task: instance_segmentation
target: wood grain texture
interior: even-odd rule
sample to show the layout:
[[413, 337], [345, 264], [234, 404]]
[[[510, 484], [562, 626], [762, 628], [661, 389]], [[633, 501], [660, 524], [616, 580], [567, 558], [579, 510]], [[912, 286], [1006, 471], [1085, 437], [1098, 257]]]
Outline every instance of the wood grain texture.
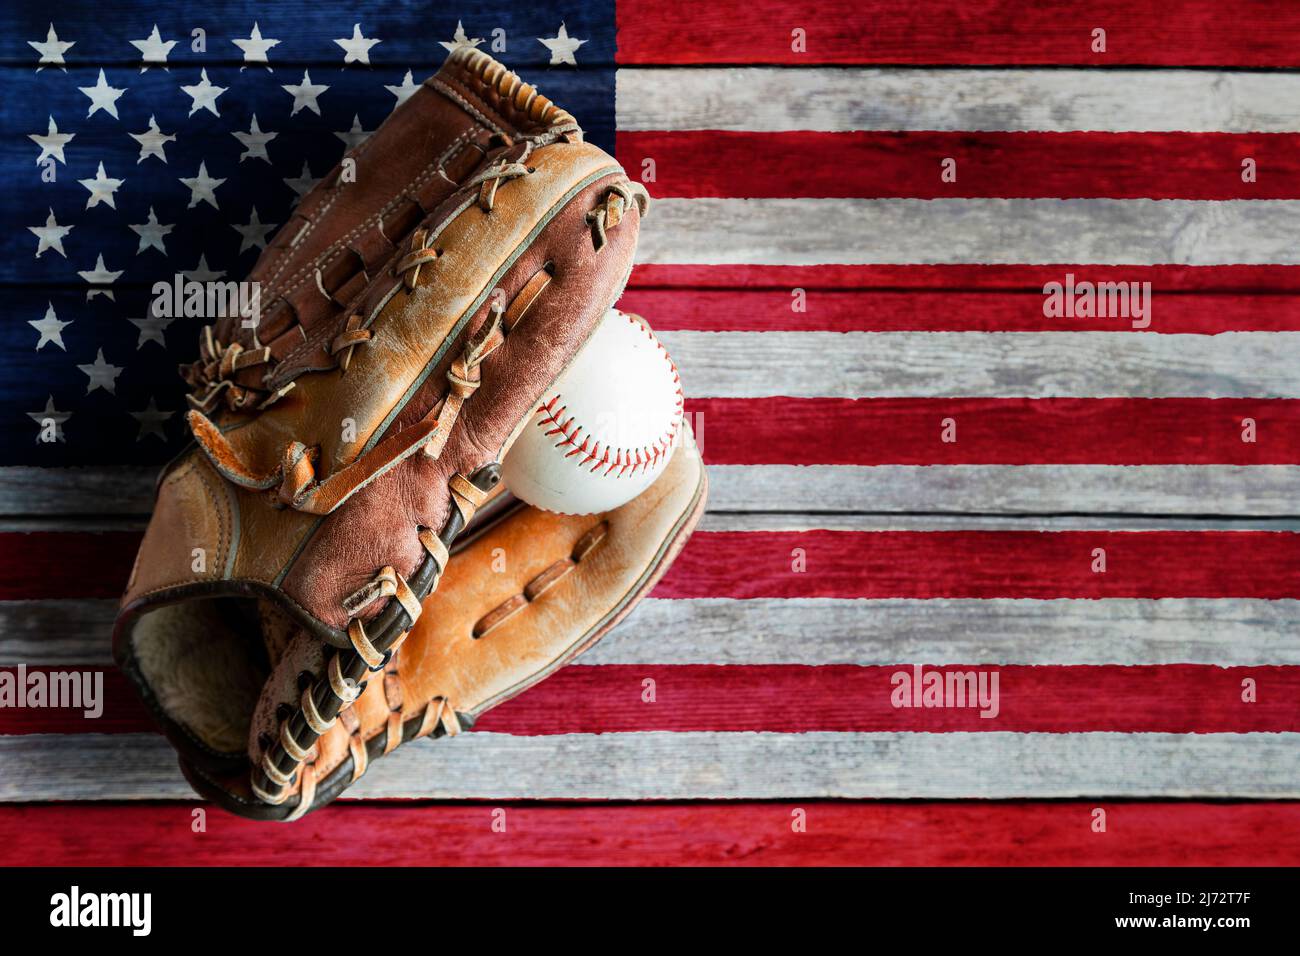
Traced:
[[908, 513], [929, 512], [1025, 515], [1067, 513], [1172, 515], [1287, 516], [1296, 514], [1300, 467], [1280, 465], [1233, 466], [1229, 465], [875, 465], [718, 465], [709, 465], [710, 508], [717, 512], [781, 512], [798, 499], [810, 515], [843, 512]]
[[[747, 531], [827, 529], [862, 531], [1031, 530], [1046, 531], [1071, 530], [1137, 531], [1154, 530], [1195, 531], [1209, 530], [1300, 531], [1300, 516], [1275, 517], [1264, 515], [1217, 515], [1061, 514], [907, 513], [814, 513], [787, 508], [764, 512], [706, 511], [697, 527], [701, 531]], [[0, 535], [31, 535], [32, 547], [39, 547], [40, 534], [51, 531], [56, 535], [81, 534], [93, 537], [102, 534], [142, 534], [148, 522], [148, 514], [131, 517], [77, 518], [78, 531], [69, 531], [69, 523], [62, 515], [0, 518]]]
[[[1174, 515], [1184, 514], [1282, 516], [1295, 515], [1300, 468], [1293, 465], [849, 465], [709, 464], [710, 511], [760, 513], [787, 510], [791, 501], [800, 500], [809, 515], [844, 512], [899, 513], [935, 512], [1025, 515], [1063, 513]], [[16, 466], [0, 469], [0, 517], [41, 516], [49, 529], [66, 519], [80, 526], [78, 515], [115, 515], [144, 517], [152, 507], [155, 469], [111, 466], [80, 470], [88, 488], [83, 496], [80, 481], [58, 481], [61, 471]], [[57, 491], [28, 508], [29, 490], [48, 474]]]
[[1049, 515], [915, 514], [898, 515], [865, 513], [817, 514], [789, 510], [766, 513], [732, 512], [706, 512], [697, 527], [700, 532], [795, 532], [814, 530], [865, 532], [1000, 531], [1041, 533], [1065, 531], [1136, 532], [1151, 531], [1172, 532], [1233, 531], [1291, 533], [1300, 531], [1300, 517], [1290, 516], [1277, 518], [1261, 516], [1190, 516], [1100, 515], [1079, 514]]
[[[224, 814], [208, 814], [206, 831], [193, 833], [193, 803], [158, 803], [129, 805], [63, 804], [0, 807], [0, 865], [115, 865], [190, 866], [198, 859], [215, 866], [554, 866], [558, 865], [843, 866], [1162, 866], [1293, 866], [1300, 862], [1300, 806], [1293, 803], [1126, 802], [1106, 801], [928, 803], [839, 801], [610, 804], [554, 804], [531, 802], [389, 804], [338, 803], [310, 814], [291, 827], [270, 826]], [[1098, 805], [1106, 810], [1108, 831], [1095, 834], [1091, 825]], [[791, 826], [797, 815], [806, 825], [800, 833]]]
[[[1295, 134], [1040, 132], [872, 131], [844, 132], [806, 131], [770, 132], [677, 130], [620, 132], [617, 139], [618, 160], [629, 170], [644, 171], [653, 159], [654, 181], [646, 183], [655, 197], [798, 198], [1136, 198], [1216, 200], [1237, 199], [1292, 199], [1300, 197], [1300, 138]], [[1253, 158], [1261, 175], [1253, 182], [1243, 182], [1242, 161]]]
[[[1161, 4], [1152, 0], [1092, 0], [1009, 5], [999, 0], [966, 1], [958, 11], [942, 0], [926, 0], [903, 4], [874, 0], [717, 0], [705, 6], [656, 0], [621, 0], [618, 4], [618, 62], [636, 64], [719, 64], [778, 63], [793, 66], [824, 63], [989, 64], [1084, 64], [1094, 67], [1133, 64], [1160, 66], [1222, 65], [1291, 67], [1299, 65], [1300, 15], [1290, 6], [1254, 0], [1227, 8], [1210, 0], [1175, 0]], [[1105, 54], [1092, 51], [1092, 29], [1104, 26], [1108, 42]], [[793, 50], [791, 31], [798, 26], [806, 32], [803, 50]], [[689, 16], [689, 30], [681, 26]]]
[[[587, 665], [658, 665], [849, 664], [870, 666], [905, 661], [1040, 665], [1152, 665], [1182, 663], [1225, 666], [1300, 665], [1300, 601], [1236, 599], [1111, 599], [1107, 601], [1006, 599], [649, 599], [643, 601], [621, 625], [580, 659]], [[0, 665], [111, 666], [109, 638], [116, 609], [114, 600], [0, 601]]]
[[684, 386], [693, 398], [757, 398], [766, 396], [865, 398], [1135, 397], [1274, 398], [1300, 398], [1300, 332], [1230, 332], [1219, 335], [1134, 335], [1118, 332], [1024, 332], [989, 335], [961, 332], [722, 332], [662, 331], [657, 334], [683, 373]]
[[[138, 72], [140, 54], [125, 39], [147, 37], [156, 21], [165, 40], [180, 40], [168, 58], [173, 72], [215, 63], [240, 64], [242, 54], [230, 38], [247, 38], [255, 19], [264, 37], [281, 40], [268, 53], [272, 68], [296, 64], [320, 64], [336, 71], [343, 66], [344, 51], [333, 41], [351, 36], [353, 22], [360, 20], [364, 36], [382, 41], [368, 51], [371, 64], [422, 68], [415, 81], [434, 71], [447, 52], [437, 41], [451, 41], [459, 18], [474, 37], [490, 36], [492, 27], [508, 28], [510, 66], [543, 66], [550, 54], [534, 37], [554, 36], [557, 25], [566, 18], [573, 35], [589, 40], [578, 55], [584, 66], [612, 63], [614, 31], [602, 27], [611, 14], [601, 6], [544, 0], [524, 6], [505, 0], [461, 0], [454, 7], [420, 0], [387, 0], [383, 3], [320, 3], [308, 7], [250, 3], [245, 0], [207, 0], [201, 5], [161, 7], [126, 3], [114, 4], [110, 11], [90, 0], [65, 0], [54, 10], [34, 4], [12, 4], [0, 11], [0, 62], [31, 71], [38, 56], [24, 41], [43, 39], [51, 14], [61, 35], [78, 43], [67, 54], [68, 63], [116, 65]], [[193, 52], [189, 33], [197, 25], [207, 26], [207, 48]]]
[[[698, 530], [651, 593], [665, 598], [1034, 598], [1291, 598], [1300, 592], [1300, 536], [1289, 530], [1174, 530], [1128, 531], [1102, 530], [1030, 531], [1021, 522], [1005, 521], [1017, 530], [810, 530]], [[139, 536], [128, 531], [81, 535], [62, 532], [1, 533], [0, 541], [0, 599], [113, 597], [124, 588]], [[93, 576], [36, 573], [85, 554], [98, 555]], [[1092, 570], [1096, 548], [1107, 552], [1107, 571]], [[19, 543], [23, 546], [23, 557], [11, 557]], [[763, 516], [768, 528], [782, 525]]]
[[[737, 331], [768, 332], [822, 331], [831, 332], [1106, 332], [1215, 335], [1228, 332], [1279, 332], [1300, 330], [1300, 298], [1294, 295], [1180, 294], [1154, 283], [1151, 288], [1153, 307], [1146, 329], [1135, 328], [1132, 317], [1118, 314], [1099, 317], [1043, 315], [1045, 298], [1041, 287], [1027, 294], [997, 291], [882, 291], [818, 287], [816, 275], [789, 275], [790, 284], [767, 289], [667, 288], [633, 288], [619, 302], [621, 310], [654, 317], [653, 328], [660, 334], [675, 331], [712, 332]], [[1045, 282], [1064, 283], [1066, 274], [1074, 274], [1075, 280], [1093, 282], [1094, 267], [1075, 274], [1059, 266], [1054, 277], [1045, 277]], [[1143, 282], [1135, 267], [1118, 282]], [[819, 267], [788, 267], [791, 272], [819, 272]]]
[[[1290, 465], [1300, 462], [1300, 402], [1285, 399], [903, 398], [850, 399], [773, 397], [762, 399], [701, 398], [688, 400], [685, 407], [708, 464], [757, 465], [1004, 465], [1157, 465], [1161, 464]], [[1248, 441], [1247, 419], [1254, 423], [1254, 441]]]
[[638, 264], [633, 267], [628, 289], [635, 290], [747, 291], [780, 290], [787, 296], [782, 306], [789, 311], [791, 289], [870, 291], [912, 293], [941, 291], [946, 293], [979, 292], [1031, 293], [1041, 297], [1045, 283], [1063, 281], [1063, 272], [1073, 271], [1077, 278], [1092, 281], [1149, 281], [1160, 293], [1219, 293], [1258, 296], [1300, 293], [1300, 266], [1279, 264], [1196, 266], [1175, 264], [1118, 266], [1090, 263], [1058, 264], [892, 264], [785, 266], [742, 264]]
[[152, 510], [155, 480], [160, 469], [152, 466], [122, 466], [47, 468], [35, 466], [12, 466], [0, 468], [0, 515], [11, 516], [59, 515], [144, 515]]
[[[1025, 734], [993, 733], [756, 734], [646, 733], [528, 737], [473, 732], [449, 739], [414, 741], [377, 762], [348, 793], [348, 799], [803, 799], [930, 799], [1193, 798], [1280, 799], [1300, 797], [1300, 734]], [[178, 769], [173, 750], [160, 735], [89, 735], [0, 736], [0, 759], [7, 771], [0, 779], [0, 801], [194, 799]]]
[[[1300, 668], [1169, 664], [1153, 666], [1047, 666], [993, 665], [978, 661], [927, 664], [899, 659], [883, 665], [671, 665], [655, 663], [624, 665], [573, 665], [477, 718], [474, 732], [532, 736], [659, 732], [758, 733], [989, 732], [1042, 733], [1272, 733], [1300, 731]], [[0, 680], [74, 689], [79, 696], [57, 702], [74, 706], [22, 705], [0, 709], [0, 736], [47, 734], [115, 734], [152, 732], [156, 725], [124, 676], [115, 669], [76, 670], [28, 666], [0, 670]], [[922, 680], [938, 680], [951, 696], [923, 707]], [[1256, 696], [1243, 701], [1248, 686]]]
[[[859, 532], [822, 530], [802, 532], [698, 532], [652, 593], [661, 597], [1056, 598], [1135, 598], [1194, 597], [1292, 598], [1300, 591], [1300, 534], [1278, 532], [1218, 531], [1189, 532], [1013, 531]], [[1095, 569], [1099, 549], [1107, 559], [1104, 572]]]
[[742, 130], [778, 133], [790, 130], [835, 131], [1101, 131], [1266, 133], [1300, 131], [1300, 73], [1199, 70], [966, 69], [808, 68], [799, 70], [799, 83], [792, 83], [790, 71], [773, 67], [699, 68], [686, 70], [651, 67], [619, 70], [616, 75], [616, 107], [619, 131]]
[[639, 263], [801, 265], [832, 264], [1096, 263], [1149, 265], [1164, 263], [1202, 265], [1300, 262], [1295, 236], [1300, 233], [1300, 201], [1278, 200], [1204, 202], [1177, 200], [1043, 199], [665, 199], [658, 202], [638, 245]]

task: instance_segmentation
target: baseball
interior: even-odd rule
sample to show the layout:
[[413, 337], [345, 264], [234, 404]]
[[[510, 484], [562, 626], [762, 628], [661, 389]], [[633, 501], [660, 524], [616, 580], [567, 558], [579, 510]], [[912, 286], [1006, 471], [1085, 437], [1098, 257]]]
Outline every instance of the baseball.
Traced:
[[569, 366], [547, 392], [504, 459], [501, 470], [506, 487], [523, 501], [541, 509], [566, 514], [590, 514], [614, 509], [633, 499], [653, 483], [667, 464], [681, 427], [683, 400], [678, 371], [661, 343], [640, 319], [611, 308]]

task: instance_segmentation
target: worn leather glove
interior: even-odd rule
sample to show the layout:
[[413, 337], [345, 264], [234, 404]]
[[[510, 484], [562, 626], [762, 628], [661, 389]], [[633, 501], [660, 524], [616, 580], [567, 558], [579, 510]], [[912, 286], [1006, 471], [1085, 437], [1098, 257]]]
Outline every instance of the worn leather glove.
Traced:
[[[643, 596], [677, 553], [703, 508], [705, 477], [699, 455], [687, 436], [654, 486], [620, 509], [583, 518], [550, 514], [513, 502], [500, 485], [500, 462], [544, 395], [619, 296], [629, 273], [646, 195], [606, 153], [584, 142], [576, 121], [484, 53], [463, 49], [310, 192], [249, 275], [260, 284], [261, 315], [226, 315], [202, 333], [199, 361], [183, 370], [192, 391], [188, 421], [195, 443], [166, 467], [114, 631], [115, 656], [180, 754], [182, 768], [200, 793], [250, 818], [292, 819], [334, 798], [377, 757], [413, 737], [455, 735], [483, 711], [535, 683], [599, 638]], [[508, 574], [489, 567], [494, 549], [506, 550]]]

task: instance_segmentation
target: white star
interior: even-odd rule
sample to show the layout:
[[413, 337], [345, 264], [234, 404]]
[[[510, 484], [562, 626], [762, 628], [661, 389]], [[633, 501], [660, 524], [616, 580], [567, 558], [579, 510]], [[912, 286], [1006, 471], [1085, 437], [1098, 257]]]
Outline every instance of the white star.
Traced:
[[156, 156], [166, 164], [167, 160], [164, 151], [165, 143], [176, 141], [177, 136], [162, 133], [156, 122], [155, 118], [152, 114], [149, 121], [149, 128], [141, 134], [127, 134], [139, 143], [141, 148], [137, 164], [150, 156]]
[[294, 101], [290, 116], [296, 115], [301, 109], [306, 108], [320, 116], [320, 110], [317, 99], [321, 94], [328, 90], [329, 86], [312, 84], [308, 71], [304, 70], [303, 81], [299, 84], [282, 85], [283, 89], [294, 97]]
[[267, 235], [277, 227], [279, 223], [262, 223], [254, 205], [249, 223], [245, 225], [231, 224], [233, 229], [240, 233], [241, 239], [239, 253], [243, 253], [246, 249], [253, 247], [265, 249], [267, 245]]
[[[93, 285], [109, 285], [122, 275], [124, 270], [114, 271], [108, 270], [105, 266], [102, 253], [98, 256], [95, 270], [79, 271], [78, 275]], [[87, 292], [87, 301], [91, 300], [95, 295], [103, 295], [111, 301], [115, 301], [112, 290], [96, 288]]]
[[121, 373], [122, 367], [115, 366], [105, 361], [102, 348], [97, 351], [96, 361], [90, 364], [78, 365], [79, 370], [88, 375], [87, 394], [89, 394], [98, 388], [103, 388], [111, 394], [115, 392], [115, 384], [117, 376]]
[[401, 105], [415, 92], [419, 89], [419, 85], [413, 82], [412, 71], [408, 69], [401, 85], [396, 86], [390, 85], [385, 85], [386, 90], [393, 94], [397, 100], [394, 108]]
[[58, 65], [62, 67], [65, 63], [63, 55], [76, 41], [63, 42], [59, 40], [52, 23], [50, 23], [46, 40], [42, 42], [34, 41], [27, 41], [28, 45], [33, 47], [40, 55], [37, 73], [47, 65]]
[[219, 208], [213, 191], [227, 180], [223, 179], [216, 179], [209, 177], [206, 168], [205, 162], [201, 162], [199, 171], [194, 178], [180, 178], [181, 182], [191, 190], [191, 197], [187, 208], [193, 208], [201, 201], [207, 202], [214, 208]]
[[480, 38], [469, 38], [466, 34], [462, 23], [458, 20], [457, 26], [452, 41], [438, 41], [449, 53], [451, 53], [463, 48], [474, 49], [484, 41]]
[[305, 159], [302, 171], [301, 176], [295, 179], [286, 178], [283, 180], [296, 194], [299, 199], [303, 196], [316, 184], [316, 179], [312, 175], [307, 161]]
[[144, 40], [134, 40], [128, 41], [140, 51], [143, 64], [141, 68], [142, 73], [146, 71], [150, 65], [165, 66], [167, 57], [177, 41], [162, 41], [158, 26], [155, 24], [149, 37]]
[[123, 185], [124, 180], [106, 176], [104, 166], [101, 161], [98, 166], [96, 177], [92, 179], [84, 179], [77, 181], [90, 191], [90, 195], [85, 208], [89, 209], [98, 205], [101, 201], [105, 203], [111, 208], [115, 208], [114, 192]]
[[572, 38], [568, 35], [566, 26], [563, 21], [556, 36], [552, 38], [538, 38], [538, 42], [547, 47], [551, 55], [549, 61], [550, 65], [567, 64], [576, 66], [575, 52], [582, 45], [589, 41]]
[[354, 114], [354, 121], [349, 131], [337, 132], [333, 134], [345, 143], [345, 150], [349, 152], [370, 136], [373, 131], [365, 131], [362, 127], [358, 115]]
[[377, 39], [369, 39], [362, 36], [358, 22], [354, 25], [354, 30], [351, 38], [339, 39], [334, 40], [345, 52], [344, 64], [358, 62], [369, 65], [369, 50], [381, 41]]
[[225, 271], [212, 270], [207, 263], [205, 254], [201, 254], [199, 262], [193, 270], [183, 271], [183, 276], [188, 280], [201, 283], [216, 281], [224, 277]]
[[63, 329], [72, 323], [57, 319], [52, 303], [48, 303], [47, 311], [41, 320], [29, 320], [28, 324], [35, 328], [41, 335], [34, 350], [40, 351], [46, 343], [52, 343], [62, 350], [67, 351], [61, 335]]
[[55, 430], [55, 434], [57, 442], [66, 442], [62, 427], [65, 422], [71, 417], [70, 413], [60, 412], [55, 408], [52, 396], [47, 396], [47, 401], [44, 411], [35, 413], [29, 412], [28, 416], [41, 427], [36, 440], [38, 444], [42, 442], [42, 434], [46, 427], [47, 422], [53, 423]]
[[155, 315], [151, 315], [138, 319], [132, 318], [128, 320], [139, 329], [137, 350], [141, 350], [147, 341], [155, 341], [161, 346], [166, 347], [163, 331], [173, 322], [173, 317], [162, 317]]
[[260, 129], [256, 115], [253, 114], [249, 132], [234, 131], [232, 135], [239, 140], [245, 150], [239, 158], [240, 162], [248, 158], [261, 158], [270, 163], [270, 159], [265, 146], [279, 134], [272, 132], [264, 132]]
[[44, 226], [30, 227], [27, 228], [38, 237], [38, 248], [36, 255], [37, 259], [48, 249], [52, 248], [66, 259], [66, 253], [63, 248], [62, 241], [72, 230], [74, 226], [62, 226], [58, 224], [51, 208]]
[[35, 134], [29, 134], [29, 138], [42, 149], [36, 161], [37, 166], [48, 157], [53, 157], [58, 161], [67, 164], [63, 151], [65, 146], [75, 137], [76, 133], [60, 133], [53, 117], [48, 116], [48, 130], [45, 135]]
[[155, 436], [165, 442], [166, 438], [163, 426], [175, 413], [158, 409], [155, 398], [151, 397], [146, 408], [140, 411], [130, 413], [140, 425], [136, 441], [143, 441], [146, 437]]
[[126, 90], [111, 87], [107, 83], [104, 71], [101, 67], [96, 85], [92, 87], [78, 87], [80, 91], [91, 99], [91, 105], [87, 114], [87, 119], [101, 109], [106, 111], [115, 119], [119, 118], [116, 106], [117, 99], [121, 97]]
[[137, 234], [140, 238], [137, 255], [152, 247], [166, 255], [166, 250], [162, 240], [173, 230], [174, 225], [159, 224], [152, 205], [149, 211], [148, 222], [143, 224], [130, 224], [129, 228]]
[[216, 99], [227, 90], [211, 84], [204, 68], [201, 72], [200, 84], [190, 86], [182, 86], [181, 89], [192, 98], [192, 105], [188, 115], [192, 116], [200, 109], [206, 109], [216, 116], [220, 116], [216, 106]]
[[269, 63], [267, 54], [270, 48], [282, 42], [277, 39], [263, 39], [256, 21], [248, 39], [235, 39], [231, 42], [243, 51], [243, 60], [245, 64]]

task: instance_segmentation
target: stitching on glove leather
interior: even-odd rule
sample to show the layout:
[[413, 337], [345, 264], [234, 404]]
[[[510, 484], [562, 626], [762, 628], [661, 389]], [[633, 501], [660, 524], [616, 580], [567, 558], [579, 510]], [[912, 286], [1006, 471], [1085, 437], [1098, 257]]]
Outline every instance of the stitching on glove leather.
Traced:
[[574, 570], [583, 559], [592, 553], [608, 534], [609, 524], [607, 520], [594, 525], [580, 537], [573, 547], [569, 556], [553, 563], [525, 584], [521, 592], [511, 597], [486, 614], [473, 625], [471, 632], [473, 638], [480, 639], [538, 599]]

